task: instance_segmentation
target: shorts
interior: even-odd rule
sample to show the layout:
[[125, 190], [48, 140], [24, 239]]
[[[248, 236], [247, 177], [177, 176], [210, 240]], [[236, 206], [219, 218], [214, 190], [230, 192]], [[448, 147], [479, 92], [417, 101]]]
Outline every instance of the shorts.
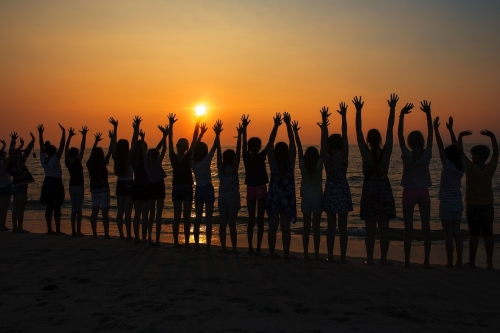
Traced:
[[212, 184], [206, 184], [208, 185], [200, 186], [196, 186], [195, 195], [195, 204], [212, 204], [216, 201], [215, 200], [214, 188]]
[[481, 235], [485, 237], [492, 236], [493, 234], [493, 230], [494, 210], [493, 205], [466, 205], [466, 214], [470, 235], [471, 236], [479, 236]]
[[403, 198], [402, 202], [403, 206], [415, 206], [416, 204], [426, 206], [430, 205], [431, 202], [428, 189], [403, 189]]
[[133, 185], [132, 188], [132, 201], [136, 201], [140, 200], [142, 202], [148, 202], [149, 200], [148, 196], [149, 192], [149, 185], [143, 185], [137, 186], [139, 185]]
[[12, 187], [10, 184], [6, 187], [0, 188], [0, 195], [8, 196], [12, 195]]
[[131, 180], [117, 180], [116, 189], [116, 196], [131, 196], [132, 194], [132, 185], [133, 181]]
[[462, 216], [463, 209], [463, 205], [462, 201], [440, 201], [439, 210], [439, 215], [440, 219], [448, 221], [455, 220], [461, 220]]
[[27, 195], [28, 184], [24, 184], [26, 185], [12, 186], [12, 195]]
[[92, 207], [109, 208], [110, 206], [110, 193], [111, 192], [108, 191], [104, 192], [100, 192], [94, 193], [96, 192], [91, 192]]
[[322, 199], [321, 197], [313, 199], [303, 198], [302, 196], [301, 201], [301, 212], [304, 213], [321, 213], [323, 209], [322, 208]]
[[163, 180], [161, 180], [161, 181], [149, 184], [148, 193], [148, 199], [151, 200], [155, 200], [164, 199], [165, 197], [165, 184]]
[[173, 184], [172, 193], [172, 201], [188, 201], [192, 202], [193, 200], [193, 186], [188, 184]]
[[69, 191], [71, 203], [71, 209], [72, 213], [82, 213], [83, 208], [84, 196], [84, 187], [85, 186], [82, 185], [78, 186], [71, 186], [69, 187]]
[[247, 200], [252, 201], [264, 199], [268, 198], [267, 197], [267, 187], [266, 185], [262, 185], [260, 186], [247, 186]]

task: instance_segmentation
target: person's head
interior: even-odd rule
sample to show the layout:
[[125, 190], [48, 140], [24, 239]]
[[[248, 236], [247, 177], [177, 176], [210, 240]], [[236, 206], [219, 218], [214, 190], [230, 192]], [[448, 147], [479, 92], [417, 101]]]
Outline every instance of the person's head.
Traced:
[[376, 129], [370, 129], [367, 134], [366, 140], [368, 144], [371, 149], [378, 148], [380, 148], [381, 142], [382, 140], [380, 132]]
[[235, 151], [232, 149], [228, 149], [224, 151], [222, 155], [223, 163], [226, 165], [232, 165], [235, 159], [236, 155]]
[[306, 169], [309, 174], [313, 174], [315, 172], [317, 163], [320, 157], [318, 149], [315, 147], [311, 146], [306, 149], [306, 150], [304, 154], [304, 161]]
[[185, 138], [180, 138], [177, 142], [176, 146], [177, 150], [179, 153], [183, 153], [187, 150], [189, 149], [189, 143], [187, 139]]
[[116, 142], [115, 151], [113, 156], [114, 162], [114, 172], [116, 176], [123, 177], [127, 175], [130, 162], [129, 155], [129, 149], [130, 149], [128, 140], [121, 139]]
[[253, 137], [249, 139], [248, 142], [247, 147], [248, 145], [248, 151], [251, 153], [255, 153], [255, 154], [259, 153], [259, 152], [261, 148], [261, 142], [260, 138], [256, 137]]
[[456, 146], [454, 145], [450, 145], [445, 148], [445, 153], [446, 159], [447, 159], [453, 164], [454, 164], [457, 170], [461, 170], [462, 168], [461, 155], [460, 149]]
[[132, 158], [131, 164], [135, 167], [137, 167], [141, 165], [143, 165], [144, 160], [143, 157], [143, 142], [144, 142], [144, 146], [147, 151], [147, 145], [143, 140], [138, 140], [136, 143]]
[[288, 145], [284, 142], [278, 142], [275, 146], [274, 150], [276, 162], [278, 169], [279, 172], [282, 178], [285, 178], [287, 173], [287, 162], [289, 154], [289, 149]]
[[96, 148], [92, 148], [91, 153], [89, 157], [89, 163], [93, 163], [104, 160], [104, 151], [99, 147], [94, 147]]
[[154, 148], [147, 150], [147, 159], [149, 164], [152, 165], [159, 157], [160, 153], [158, 149]]
[[343, 146], [343, 140], [341, 135], [339, 134], [333, 134], [331, 135], [330, 135], [327, 141], [328, 149], [330, 151], [337, 151], [342, 150]]
[[415, 150], [423, 150], [425, 142], [423, 134], [420, 131], [416, 130], [418, 131], [414, 131], [410, 132], [407, 138], [407, 143], [409, 147], [412, 151]]
[[51, 145], [50, 141], [46, 141], [44, 144], [44, 146], [45, 154], [49, 157], [51, 157], [55, 155], [57, 151], [57, 148], [53, 145]]
[[472, 147], [470, 151], [470, 153], [472, 157], [472, 162], [476, 164], [483, 164], [486, 162], [490, 155], [490, 150], [488, 146], [484, 145], [477, 145], [473, 147]]
[[94, 147], [96, 148], [92, 148], [91, 153], [89, 157], [87, 162], [87, 166], [91, 182], [95, 181], [99, 176], [100, 168], [101, 163], [103, 162], [105, 157], [103, 149], [99, 147]]
[[198, 162], [203, 160], [208, 153], [208, 147], [205, 143], [200, 141], [201, 142], [197, 142], [194, 148], [193, 157], [194, 161], [196, 161]]
[[72, 148], [68, 149], [68, 153], [67, 154], [68, 158], [72, 160], [76, 158], [79, 154], [79, 149], [78, 149], [74, 147], [70, 147]]

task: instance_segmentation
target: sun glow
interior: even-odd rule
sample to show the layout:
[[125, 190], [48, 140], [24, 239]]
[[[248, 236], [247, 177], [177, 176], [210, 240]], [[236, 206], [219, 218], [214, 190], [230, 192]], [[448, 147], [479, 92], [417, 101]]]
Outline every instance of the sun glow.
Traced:
[[195, 114], [196, 116], [200, 116], [205, 115], [206, 111], [206, 106], [202, 105], [200, 105], [195, 107]]

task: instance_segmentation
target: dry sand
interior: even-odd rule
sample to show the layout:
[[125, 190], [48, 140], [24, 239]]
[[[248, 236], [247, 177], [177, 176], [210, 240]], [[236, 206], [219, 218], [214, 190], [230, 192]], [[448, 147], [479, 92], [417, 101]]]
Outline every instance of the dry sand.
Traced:
[[363, 265], [363, 259], [352, 255], [362, 241], [350, 242], [350, 263], [345, 265], [314, 262], [274, 260], [243, 254], [224, 254], [214, 251], [210, 253], [173, 248], [168, 245], [158, 248], [117, 239], [105, 240], [101, 237], [95, 240], [91, 237], [43, 236], [43, 223], [27, 223], [26, 227], [36, 233], [24, 234], [0, 233], [0, 296], [0, 332], [275, 332], [400, 332], [423, 331], [456, 332], [497, 332], [500, 328], [500, 271], [481, 269], [449, 269], [436, 265], [428, 271], [415, 264], [413, 269], [403, 269], [398, 262], [388, 267]]

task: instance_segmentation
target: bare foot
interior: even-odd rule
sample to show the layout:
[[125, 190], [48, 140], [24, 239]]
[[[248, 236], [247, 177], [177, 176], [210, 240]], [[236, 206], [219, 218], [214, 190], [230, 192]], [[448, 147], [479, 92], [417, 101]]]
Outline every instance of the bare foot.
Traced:
[[368, 260], [363, 263], [366, 265], [373, 265], [373, 260]]
[[412, 268], [409, 263], [404, 263], [402, 266], [405, 268], [410, 269]]

